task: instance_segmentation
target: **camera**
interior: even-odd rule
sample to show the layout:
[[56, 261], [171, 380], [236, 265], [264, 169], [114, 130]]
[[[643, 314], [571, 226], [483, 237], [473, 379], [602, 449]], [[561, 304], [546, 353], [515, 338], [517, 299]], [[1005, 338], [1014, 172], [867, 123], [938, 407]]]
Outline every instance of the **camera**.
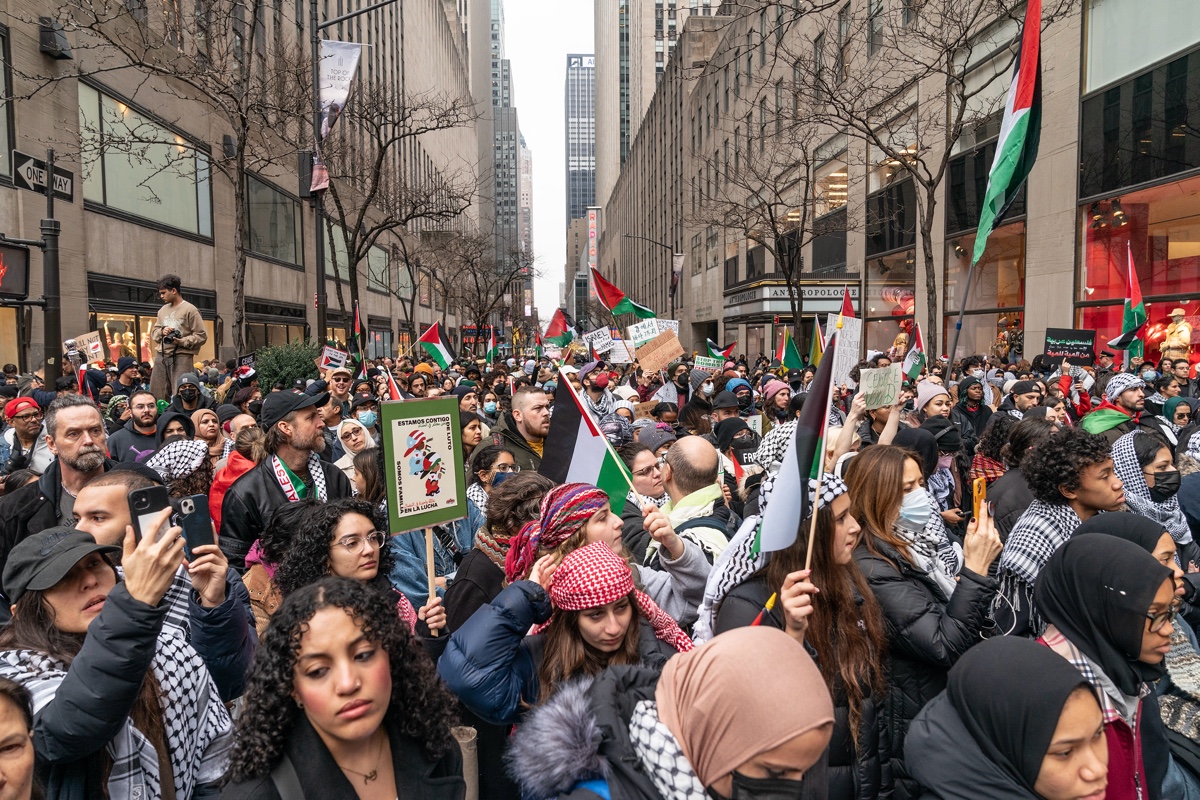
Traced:
[[165, 344], [175, 344], [181, 336], [176, 330], [168, 334], [164, 334], [161, 341]]

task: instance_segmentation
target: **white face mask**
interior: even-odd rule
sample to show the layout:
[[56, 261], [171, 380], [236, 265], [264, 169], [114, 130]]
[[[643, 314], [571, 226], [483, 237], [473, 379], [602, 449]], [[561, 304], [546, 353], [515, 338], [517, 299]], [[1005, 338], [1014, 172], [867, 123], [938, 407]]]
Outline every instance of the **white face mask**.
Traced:
[[714, 394], [715, 390], [715, 386], [710, 383], [703, 383], [701, 388], [702, 393], [706, 396], [710, 396]]
[[980, 369], [976, 369], [971, 372], [972, 377], [976, 378], [978, 380], [982, 380], [985, 374], [984, 370]]

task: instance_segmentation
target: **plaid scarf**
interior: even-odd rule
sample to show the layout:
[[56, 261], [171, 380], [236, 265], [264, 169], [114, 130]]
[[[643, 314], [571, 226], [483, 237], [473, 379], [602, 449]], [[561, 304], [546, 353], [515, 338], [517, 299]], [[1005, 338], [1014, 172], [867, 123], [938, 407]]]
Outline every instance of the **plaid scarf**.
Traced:
[[1033, 590], [1037, 576], [1052, 554], [1067, 541], [1082, 521], [1069, 505], [1051, 505], [1035, 499], [1017, 521], [1007, 540], [998, 563], [999, 590], [995, 603], [1006, 602], [1011, 604], [1015, 616], [1024, 606], [1030, 610], [1030, 628], [1035, 632], [1042, 628], [1043, 622], [1033, 605]]
[[1139, 697], [1130, 697], [1123, 694], [1104, 673], [1100, 666], [1092, 661], [1074, 645], [1054, 625], [1047, 625], [1045, 632], [1037, 641], [1049, 647], [1076, 667], [1097, 695], [1101, 706], [1103, 719], [1106, 725], [1121, 720], [1136, 730], [1140, 699], [1150, 694], [1152, 690], [1148, 684], [1142, 683]]
[[[325, 477], [319, 456], [314, 452], [310, 452], [307, 463], [307, 468], [319, 501], [324, 504], [328, 499]], [[271, 464], [273, 472], [289, 502], [298, 502], [301, 498], [293, 485], [281, 460], [275, 455], [271, 455]]]
[[[232, 738], [232, 723], [201, 657], [188, 643], [173, 632], [165, 631], [159, 634], [157, 650], [150, 667], [159, 685], [159, 697], [174, 782], [174, 796], [181, 798], [191, 797], [197, 787], [220, 780], [226, 769]], [[154, 744], [127, 718], [106, 746], [112, 765], [106, 789], [108, 797], [158, 800], [164, 795], [159, 782], [159, 759]], [[35, 714], [40, 712], [55, 699], [58, 688], [68, 674], [67, 665], [41, 652], [28, 650], [11, 650], [0, 653], [0, 675], [18, 682], [32, 693]]]
[[1006, 465], [980, 453], [976, 453], [973, 458], [969, 470], [968, 477], [972, 481], [982, 477], [989, 486], [1006, 473], [1007, 469]]
[[466, 494], [467, 499], [480, 511], [482, 515], [486, 516], [488, 504], [488, 494], [481, 483], [476, 482], [471, 484], [467, 487]]

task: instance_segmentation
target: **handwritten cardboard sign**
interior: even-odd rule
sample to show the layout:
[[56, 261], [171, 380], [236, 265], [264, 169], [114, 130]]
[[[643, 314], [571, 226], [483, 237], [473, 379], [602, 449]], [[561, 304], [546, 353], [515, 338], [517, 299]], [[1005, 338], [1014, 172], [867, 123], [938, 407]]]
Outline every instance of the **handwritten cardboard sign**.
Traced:
[[613, 342], [611, 330], [606, 326], [584, 334], [583, 338], [586, 343], [598, 353], [605, 353], [613, 348]]
[[858, 318], [848, 317], [842, 317], [842, 329], [837, 328], [838, 314], [830, 314], [827, 326], [827, 342], [836, 331], [838, 338], [832, 376], [835, 385], [850, 385], [849, 374], [851, 369], [858, 363], [863, 331], [862, 320]]
[[77, 348], [86, 363], [90, 363], [104, 360], [104, 348], [103, 341], [98, 331], [93, 331], [82, 335], [76, 336], [74, 340]]
[[900, 364], [895, 363], [885, 368], [867, 369], [860, 370], [860, 385], [866, 404], [866, 409], [870, 410], [893, 405], [899, 397], [903, 377]]
[[653, 400], [647, 402], [634, 404], [635, 419], [652, 418], [651, 410], [660, 403], [657, 401]]
[[636, 353], [640, 365], [645, 372], [652, 373], [663, 370], [675, 360], [684, 355], [685, 351], [676, 334], [669, 330], [661, 333], [645, 344], [638, 348]]

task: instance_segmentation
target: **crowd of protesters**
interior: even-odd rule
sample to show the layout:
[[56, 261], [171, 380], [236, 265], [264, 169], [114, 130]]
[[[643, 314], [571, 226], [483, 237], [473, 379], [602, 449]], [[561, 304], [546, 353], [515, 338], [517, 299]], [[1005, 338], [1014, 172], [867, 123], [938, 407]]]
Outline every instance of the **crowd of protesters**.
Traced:
[[[163, 278], [153, 366], [125, 358], [49, 382], [6, 368], [0, 448], [0, 799], [335, 798], [729, 800], [798, 798], [1200, 800], [1200, 654], [1195, 633], [1200, 575], [1200, 389], [1187, 359], [1116, 366], [1112, 352], [1082, 366], [1044, 357], [1008, 364], [983, 356], [929, 363], [891, 405], [870, 409], [856, 386], [862, 370], [888, 365], [888, 355], [874, 354], [831, 391], [820, 483], [790, 547], [761, 553], [755, 539], [805, 406], [828, 401], [810, 390], [816, 370], [739, 357], [710, 372], [685, 359], [659, 373], [582, 357], [461, 358], [446, 368], [409, 353], [265, 387], [251, 365], [197, 360], [204, 328], [181, 299], [179, 278]], [[467, 503], [463, 519], [436, 527], [430, 564], [423, 531], [390, 531], [380, 412], [394, 382], [405, 401], [449, 395], [458, 401]], [[625, 466], [629, 493], [613, 498], [592, 484], [552, 482], [538, 468], [557, 443], [549, 428], [565, 380]], [[179, 503], [199, 501], [216, 543], [188, 547]], [[164, 490], [176, 504], [150, 516], [134, 516], [129, 496]]]

